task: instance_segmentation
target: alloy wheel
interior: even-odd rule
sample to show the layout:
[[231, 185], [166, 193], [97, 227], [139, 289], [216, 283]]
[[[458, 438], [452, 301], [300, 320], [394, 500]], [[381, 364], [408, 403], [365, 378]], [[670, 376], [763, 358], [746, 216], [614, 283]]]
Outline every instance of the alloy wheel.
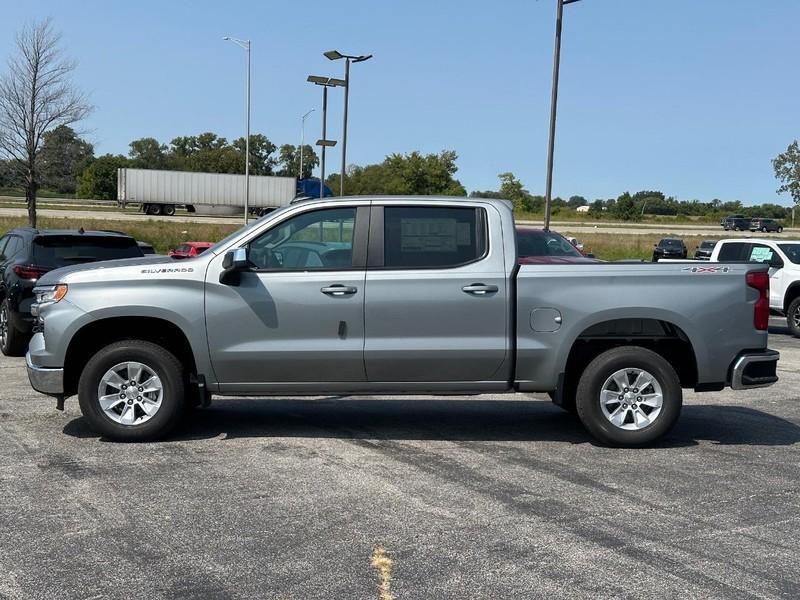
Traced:
[[645, 370], [637, 368], [626, 368], [617, 371], [607, 378], [601, 389], [599, 401], [603, 415], [617, 428], [632, 431], [638, 431], [651, 425], [658, 417], [661, 412], [664, 400], [661, 386], [654, 376]]
[[103, 375], [98, 386], [97, 400], [105, 416], [119, 424], [129, 426], [140, 425], [148, 421], [159, 411], [164, 395], [164, 387], [159, 377], [151, 367], [139, 362], [123, 362], [112, 367]]

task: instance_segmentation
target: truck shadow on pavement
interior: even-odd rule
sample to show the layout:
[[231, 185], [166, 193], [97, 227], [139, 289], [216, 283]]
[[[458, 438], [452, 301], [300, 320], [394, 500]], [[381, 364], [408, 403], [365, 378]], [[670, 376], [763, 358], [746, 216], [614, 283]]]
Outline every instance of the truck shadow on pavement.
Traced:
[[[576, 418], [545, 401], [462, 400], [444, 399], [427, 400], [407, 399], [376, 400], [334, 397], [321, 399], [219, 399], [209, 409], [193, 411], [165, 441], [169, 442], [219, 438], [223, 440], [241, 438], [299, 438], [477, 441], [555, 441], [574, 443], [595, 443]], [[695, 446], [702, 440], [723, 445], [787, 446], [800, 442], [800, 427], [788, 420], [748, 407], [717, 405], [685, 405], [680, 418], [674, 429], [654, 446], [665, 447]], [[76, 418], [62, 429], [65, 434], [76, 437], [99, 437], [88, 428], [84, 418]]]

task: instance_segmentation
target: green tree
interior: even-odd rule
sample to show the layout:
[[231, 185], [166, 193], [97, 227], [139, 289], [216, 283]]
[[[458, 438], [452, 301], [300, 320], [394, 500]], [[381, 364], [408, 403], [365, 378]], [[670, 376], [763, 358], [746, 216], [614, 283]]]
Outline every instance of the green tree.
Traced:
[[[454, 176], [457, 170], [456, 162], [457, 154], [453, 151], [443, 151], [437, 154], [423, 155], [416, 151], [406, 155], [398, 154], [389, 155], [382, 163], [364, 166], [350, 165], [345, 182], [345, 194], [350, 195], [381, 194], [466, 196], [466, 190]], [[326, 179], [326, 184], [333, 190], [339, 189], [339, 175], [335, 174]]]
[[151, 137], [146, 137], [130, 142], [129, 147], [129, 156], [131, 160], [131, 166], [144, 169], [167, 169], [169, 162], [166, 145]]
[[589, 216], [594, 219], [599, 219], [604, 216], [605, 208], [605, 204], [602, 199], [597, 199], [591, 203], [588, 213]]
[[[250, 173], [254, 175], [272, 175], [278, 162], [276, 158], [272, 156], [276, 150], [276, 146], [264, 134], [251, 134], [250, 139]], [[241, 137], [233, 142], [232, 146], [241, 154], [241, 172], [244, 173], [244, 158], [246, 146], [245, 138]]]
[[106, 154], [95, 159], [80, 175], [77, 182], [77, 197], [104, 200], [117, 200], [117, 169], [131, 166], [129, 159], [121, 155]]
[[522, 182], [518, 179], [510, 172], [506, 172], [498, 175], [501, 183], [499, 191], [500, 197], [509, 200], [513, 203], [515, 210], [524, 211], [530, 211], [529, 195], [524, 189]]
[[637, 220], [640, 214], [640, 208], [637, 209], [636, 203], [629, 192], [626, 192], [618, 197], [611, 211], [612, 216], [617, 219], [625, 221]]
[[78, 176], [94, 157], [93, 145], [80, 138], [73, 129], [66, 125], [62, 125], [44, 134], [41, 152], [39, 156], [42, 181], [42, 186], [48, 189], [62, 193], [74, 194], [76, 190], [76, 180]]
[[582, 196], [578, 195], [574, 195], [569, 198], [567, 202], [567, 206], [574, 209], [580, 206], [587, 205], [588, 201]]
[[797, 140], [796, 140], [788, 146], [786, 151], [778, 155], [772, 162], [775, 174], [775, 176], [782, 184], [777, 191], [779, 193], [789, 193], [796, 205], [800, 205], [800, 147]]
[[307, 144], [303, 146], [303, 165], [302, 174], [300, 174], [300, 154], [299, 145], [284, 144], [280, 147], [277, 162], [280, 167], [276, 174], [281, 176], [298, 177], [299, 173], [301, 179], [310, 178], [314, 169], [319, 163], [319, 159], [311, 146]]

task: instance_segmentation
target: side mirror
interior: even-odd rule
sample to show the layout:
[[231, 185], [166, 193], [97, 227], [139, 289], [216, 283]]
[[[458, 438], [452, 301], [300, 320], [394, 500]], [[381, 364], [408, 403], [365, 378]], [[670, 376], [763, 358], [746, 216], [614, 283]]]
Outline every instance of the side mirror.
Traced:
[[594, 254], [593, 253], [589, 253], [585, 255], [587, 256], [585, 257], [592, 259], [596, 258]]
[[244, 269], [249, 266], [248, 253], [247, 248], [237, 248], [229, 251], [224, 255], [222, 266], [225, 271], [235, 271]]
[[239, 285], [240, 281], [240, 272], [248, 268], [250, 265], [247, 248], [236, 248], [225, 253], [222, 264], [223, 270], [219, 278], [220, 283], [235, 286]]
[[780, 257], [774, 256], [769, 262], [769, 267], [775, 269], [780, 269], [784, 267], [784, 265], [783, 261]]

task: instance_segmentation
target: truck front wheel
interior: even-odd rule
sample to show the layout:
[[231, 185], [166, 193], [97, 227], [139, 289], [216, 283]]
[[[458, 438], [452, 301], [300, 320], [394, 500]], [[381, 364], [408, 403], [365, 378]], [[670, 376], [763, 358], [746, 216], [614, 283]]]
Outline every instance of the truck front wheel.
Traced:
[[78, 393], [81, 411], [93, 430], [110, 439], [129, 442], [150, 440], [162, 437], [170, 431], [180, 419], [185, 405], [183, 367], [175, 356], [163, 348], [153, 343], [139, 340], [127, 340], [110, 344], [100, 350], [88, 361], [79, 378]]
[[641, 446], [654, 442], [670, 430], [679, 416], [682, 404], [682, 391], [678, 375], [667, 360], [654, 352], [641, 347], [626, 346], [612, 349], [600, 354], [587, 366], [579, 380], [576, 397], [576, 405], [579, 418], [590, 433], [601, 442], [612, 446], [627, 447]]

